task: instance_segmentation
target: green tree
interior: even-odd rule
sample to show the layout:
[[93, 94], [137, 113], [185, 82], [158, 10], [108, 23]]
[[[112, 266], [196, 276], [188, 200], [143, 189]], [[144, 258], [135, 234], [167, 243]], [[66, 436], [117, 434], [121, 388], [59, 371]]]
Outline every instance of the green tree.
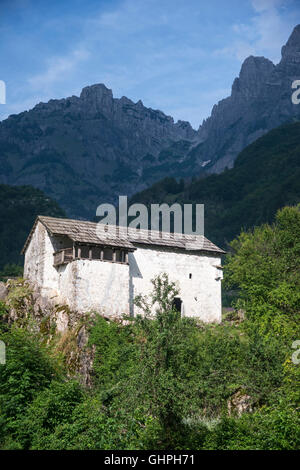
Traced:
[[225, 267], [225, 280], [226, 286], [240, 289], [240, 299], [237, 306], [245, 310], [250, 325], [258, 330], [263, 334], [280, 335], [290, 341], [299, 331], [300, 295], [300, 205], [293, 207], [286, 207], [278, 211], [273, 225], [264, 225], [257, 227], [251, 232], [243, 232], [231, 244], [232, 251], [229, 255]]
[[[139, 348], [139, 363], [132, 381], [129, 387], [129, 394], [135, 403], [143, 403], [148, 416], [156, 421], [157, 427], [155, 435], [156, 443], [162, 447], [184, 447], [184, 442], [188, 445], [190, 429], [185, 423], [184, 419], [197, 410], [200, 401], [196, 368], [197, 356], [197, 331], [194, 320], [187, 318], [181, 318], [180, 314], [174, 307], [174, 299], [179, 293], [175, 283], [169, 281], [167, 274], [163, 274], [153, 279], [153, 291], [149, 297], [138, 296], [135, 300], [136, 305], [144, 311], [144, 315], [137, 318], [136, 326]], [[155, 317], [151, 314], [155, 309]]]
[[28, 331], [24, 329], [13, 326], [8, 331], [4, 331], [0, 336], [0, 339], [6, 344], [6, 363], [0, 366], [0, 417], [1, 423], [0, 440], [4, 441], [8, 435], [14, 436], [17, 431], [18, 423], [18, 418], [25, 412], [26, 408], [33, 400], [40, 391], [46, 389], [50, 384], [53, 379], [61, 376], [61, 370], [60, 363], [48, 346], [44, 344], [43, 338], [36, 331]]

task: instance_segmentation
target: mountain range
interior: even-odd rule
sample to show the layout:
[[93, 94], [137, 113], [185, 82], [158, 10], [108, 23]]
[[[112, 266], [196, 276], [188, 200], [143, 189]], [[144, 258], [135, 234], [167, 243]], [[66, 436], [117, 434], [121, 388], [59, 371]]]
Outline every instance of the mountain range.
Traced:
[[[5, 184], [22, 185], [33, 185], [57, 200], [70, 216], [83, 217], [90, 217], [95, 214], [96, 206], [102, 202], [113, 202], [119, 193], [130, 194], [161, 177], [165, 176], [167, 171], [157, 172], [161, 157], [161, 150], [167, 147], [188, 144], [197, 135], [189, 123], [180, 121], [175, 124], [172, 118], [160, 112], [144, 107], [141, 101], [134, 103], [126, 98], [114, 99], [111, 91], [101, 84], [87, 87], [82, 90], [80, 97], [73, 96], [63, 100], [51, 100], [46, 104], [40, 103], [30, 111], [11, 116], [0, 124], [1, 173], [0, 182]], [[151, 178], [151, 168], [155, 168], [157, 177]], [[164, 159], [164, 164], [170, 164], [171, 157]]]
[[175, 121], [161, 111], [145, 107], [141, 101], [135, 103], [125, 97], [119, 99], [113, 98], [112, 91], [102, 84], [85, 87], [79, 96], [37, 104], [32, 110], [13, 115], [0, 123], [0, 156], [1, 160], [0, 183], [10, 185], [31, 185], [44, 191], [47, 196], [54, 198], [70, 217], [93, 218], [98, 205], [104, 202], [115, 202], [120, 194], [132, 195], [165, 177], [186, 178], [203, 177], [211, 173], [220, 173], [226, 168], [231, 168], [240, 151], [270, 130], [284, 123], [297, 121], [300, 117], [300, 106], [293, 104], [291, 98], [293, 81], [300, 78], [300, 24], [292, 33], [287, 43], [282, 49], [282, 58], [278, 65], [262, 57], [248, 57], [243, 64], [239, 77], [234, 80], [231, 96], [214, 106], [210, 117], [195, 131], [187, 121]]

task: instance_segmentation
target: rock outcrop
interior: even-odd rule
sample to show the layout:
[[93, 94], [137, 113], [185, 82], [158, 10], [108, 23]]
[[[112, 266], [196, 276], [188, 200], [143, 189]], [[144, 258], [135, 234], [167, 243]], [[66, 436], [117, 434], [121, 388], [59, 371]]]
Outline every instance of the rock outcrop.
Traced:
[[9, 324], [14, 323], [22, 328], [35, 329], [40, 332], [47, 342], [52, 342], [54, 350], [62, 354], [67, 370], [70, 376], [79, 374], [80, 381], [86, 386], [90, 386], [92, 382], [92, 372], [93, 360], [95, 351], [93, 346], [89, 347], [88, 343], [89, 333], [89, 327], [95, 316], [91, 313], [84, 315], [78, 313], [70, 310], [67, 305], [57, 305], [48, 298], [42, 296], [38, 287], [23, 279], [13, 280], [9, 279], [5, 285], [5, 296], [3, 286], [1, 285], [3, 296], [2, 300], [5, 302], [7, 313], [4, 318]]
[[243, 63], [239, 77], [234, 80], [231, 96], [221, 101], [213, 107], [211, 117], [204, 121], [198, 132], [201, 143], [193, 151], [195, 160], [200, 172], [203, 162], [209, 161], [209, 165], [205, 165], [205, 171], [212, 173], [224, 171], [225, 167], [232, 168], [235, 159], [242, 149], [270, 130], [284, 123], [300, 119], [300, 106], [292, 103], [292, 84], [295, 80], [300, 79], [300, 24], [294, 30], [287, 43], [282, 49], [282, 58], [278, 65], [274, 65], [271, 61], [263, 57], [248, 57]]
[[229, 416], [234, 415], [240, 416], [244, 413], [249, 413], [253, 412], [254, 406], [253, 400], [247, 393], [246, 395], [245, 391], [241, 388], [235, 392], [230, 398], [227, 403], [227, 407]]
[[5, 300], [6, 296], [7, 296], [8, 290], [5, 283], [4, 282], [0, 282], [0, 301], [1, 301]]

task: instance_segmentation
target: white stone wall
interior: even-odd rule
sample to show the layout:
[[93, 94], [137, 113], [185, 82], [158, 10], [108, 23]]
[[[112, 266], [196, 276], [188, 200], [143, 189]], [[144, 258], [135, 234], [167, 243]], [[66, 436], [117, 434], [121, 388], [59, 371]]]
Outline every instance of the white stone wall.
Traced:
[[76, 260], [69, 264], [60, 268], [60, 279], [59, 288], [61, 297], [71, 308], [80, 312], [85, 312], [93, 310], [100, 312], [109, 316], [120, 316], [123, 314], [129, 315], [129, 266], [125, 264], [113, 263], [108, 261], [92, 260]]
[[42, 223], [38, 222], [29, 244], [25, 253], [24, 272], [24, 276], [32, 282], [38, 285], [41, 289], [41, 295], [49, 297], [54, 302], [60, 302], [59, 281], [59, 274], [57, 269], [53, 265], [53, 252], [64, 246], [65, 242], [51, 237]]
[[[169, 248], [139, 246], [135, 252], [129, 254], [131, 285], [130, 293], [132, 298], [139, 294], [146, 295], [150, 293], [152, 289], [151, 279], [159, 274], [164, 272], [168, 273], [170, 281], [176, 281], [180, 292], [178, 296], [182, 299], [182, 315], [186, 316], [197, 317], [206, 322], [221, 322], [221, 280], [222, 274], [221, 270], [215, 267], [221, 264], [220, 257], [216, 256], [197, 254], [191, 252], [175, 251]], [[140, 313], [138, 308], [134, 306], [133, 311], [134, 315]], [[190, 280], [190, 273], [192, 276]]]
[[42, 224], [38, 222], [38, 223], [27, 248], [25, 253], [24, 268], [24, 276], [31, 281], [36, 283], [40, 286], [42, 286], [44, 281], [44, 273], [45, 259], [46, 253], [45, 240], [47, 232], [45, 228]]

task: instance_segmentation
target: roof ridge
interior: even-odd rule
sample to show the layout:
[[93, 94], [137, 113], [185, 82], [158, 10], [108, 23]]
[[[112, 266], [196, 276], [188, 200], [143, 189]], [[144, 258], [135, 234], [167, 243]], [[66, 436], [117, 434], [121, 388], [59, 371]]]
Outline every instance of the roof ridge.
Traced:
[[[175, 232], [168, 232], [149, 229], [141, 229], [133, 227], [113, 224], [100, 224], [96, 222], [74, 219], [38, 215], [30, 233], [25, 243], [22, 253], [26, 250], [38, 221], [40, 221], [52, 235], [66, 235], [75, 242], [112, 245], [109, 241], [116, 243], [119, 239], [119, 245], [128, 248], [133, 248], [135, 243], [166, 246], [181, 248], [190, 251], [207, 251], [211, 252], [226, 253], [202, 234], [187, 234]], [[105, 240], [101, 236], [103, 230], [103, 234], [110, 231], [110, 240], [105, 234]], [[120, 238], [120, 232], [125, 236]], [[109, 226], [109, 230], [104, 228]]]

